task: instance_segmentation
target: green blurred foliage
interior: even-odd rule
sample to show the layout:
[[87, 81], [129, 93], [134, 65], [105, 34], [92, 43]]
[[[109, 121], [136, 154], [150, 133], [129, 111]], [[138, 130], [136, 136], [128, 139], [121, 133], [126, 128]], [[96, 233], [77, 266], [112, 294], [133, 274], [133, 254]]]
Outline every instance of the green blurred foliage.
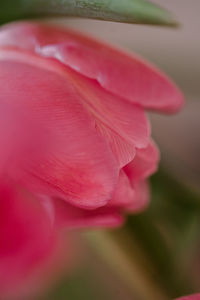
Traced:
[[151, 178], [152, 196], [152, 201], [150, 207], [143, 214], [128, 217], [126, 228], [136, 239], [152, 264], [152, 271], [155, 279], [163, 288], [165, 292], [170, 298], [174, 298], [184, 294], [195, 292], [195, 287], [190, 268], [189, 268], [193, 258], [193, 251], [199, 240], [200, 216], [200, 196], [187, 188], [172, 177], [161, 170]]

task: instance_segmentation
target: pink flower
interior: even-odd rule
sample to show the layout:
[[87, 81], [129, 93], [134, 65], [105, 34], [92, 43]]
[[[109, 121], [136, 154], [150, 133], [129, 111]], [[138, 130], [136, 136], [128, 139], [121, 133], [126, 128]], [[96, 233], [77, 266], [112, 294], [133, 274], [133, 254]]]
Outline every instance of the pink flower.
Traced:
[[[69, 227], [96, 226], [117, 226], [123, 221], [122, 212], [129, 211], [135, 212], [144, 209], [148, 203], [149, 192], [146, 180], [157, 168], [159, 157], [159, 152], [150, 137], [150, 127], [144, 109], [156, 110], [169, 113], [175, 112], [182, 106], [183, 98], [177, 87], [164, 75], [152, 66], [138, 58], [122, 52], [107, 45], [75, 32], [35, 23], [15, 23], [4, 27], [0, 30], [0, 102], [11, 107], [16, 107], [28, 119], [29, 125], [23, 127], [26, 141], [30, 140], [31, 156], [24, 145], [24, 140], [18, 147], [23, 154], [20, 160], [13, 154], [14, 165], [9, 164], [10, 158], [5, 169], [6, 176], [36, 195], [45, 195], [53, 205], [55, 224], [61, 224]], [[32, 135], [28, 135], [27, 130], [31, 127]]]
[[187, 296], [180, 298], [176, 299], [179, 300], [200, 300], [200, 294], [195, 294], [193, 295]]

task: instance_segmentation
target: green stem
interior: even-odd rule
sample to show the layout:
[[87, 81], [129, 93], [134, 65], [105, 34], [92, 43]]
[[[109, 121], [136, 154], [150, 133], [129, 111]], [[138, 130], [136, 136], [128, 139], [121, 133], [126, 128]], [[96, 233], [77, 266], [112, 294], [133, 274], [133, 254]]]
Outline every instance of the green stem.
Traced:
[[74, 16], [104, 20], [116, 21], [120, 22], [133, 23], [154, 24], [161, 25], [176, 26], [177, 23], [169, 12], [154, 4], [145, 0], [0, 0], [0, 23], [1, 23], [22, 18], [50, 16]]

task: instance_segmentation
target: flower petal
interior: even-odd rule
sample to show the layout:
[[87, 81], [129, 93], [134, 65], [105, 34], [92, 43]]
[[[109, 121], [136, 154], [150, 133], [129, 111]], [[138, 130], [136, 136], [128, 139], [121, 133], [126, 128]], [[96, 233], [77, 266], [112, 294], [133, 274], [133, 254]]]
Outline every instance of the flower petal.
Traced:
[[[28, 160], [32, 160], [41, 156], [40, 152], [41, 152], [44, 139], [44, 134], [42, 134], [42, 131], [34, 121], [34, 124], [24, 111], [22, 107], [17, 107], [16, 103], [9, 103], [4, 97], [3, 92], [0, 98], [0, 159], [0, 174], [4, 174], [8, 173], [19, 166], [20, 162], [23, 164]], [[37, 143], [34, 142], [37, 141]]]
[[87, 210], [76, 207], [69, 204], [62, 200], [57, 198], [53, 200], [55, 211], [55, 222], [58, 227], [77, 228], [100, 228], [104, 227], [106, 228], [111, 227], [115, 227], [120, 226], [123, 222], [123, 218], [117, 208], [110, 207], [106, 207], [100, 208], [93, 210]]
[[[46, 150], [40, 161], [32, 160], [26, 168], [26, 173], [21, 174], [17, 173], [16, 178], [21, 176], [20, 181], [29, 188], [33, 189], [37, 192], [47, 194], [51, 196], [60, 196], [78, 206], [94, 208], [105, 205], [111, 197], [117, 182], [118, 174], [118, 169], [113, 156], [107, 144], [103, 139], [96, 131], [94, 122], [83, 106], [81, 97], [74, 88], [66, 72], [62, 73], [60, 64], [55, 63], [29, 55], [26, 58], [23, 54], [12, 52], [12, 53], [0, 51], [0, 101], [5, 100], [10, 103], [16, 103], [28, 112], [29, 116], [41, 126], [42, 132], [46, 131]], [[37, 143], [37, 139], [33, 142]]]
[[122, 167], [133, 159], [135, 152], [135, 148], [142, 148], [146, 147], [149, 141], [150, 131], [150, 126], [142, 108], [137, 105], [125, 102], [119, 97], [115, 96], [101, 88], [97, 81], [91, 80], [72, 72], [68, 68], [68, 72], [72, 77], [73, 81], [77, 89], [80, 93], [84, 100], [84, 104], [95, 119], [96, 127], [103, 136], [108, 141], [113, 152], [119, 163], [120, 167]]
[[108, 91], [133, 103], [139, 104], [147, 108], [168, 112], [175, 112], [183, 105], [183, 96], [179, 90], [168, 77], [151, 65], [137, 57], [116, 49], [111, 46], [70, 30], [66, 30], [40, 24], [28, 23], [16, 23], [3, 27], [0, 33], [0, 47], [6, 46], [26, 49], [47, 57], [53, 57], [65, 64], [69, 66], [76, 71], [90, 78], [96, 79], [100, 85]]
[[149, 189], [149, 185], [147, 181], [138, 181], [133, 184], [133, 186], [135, 193], [133, 200], [131, 204], [125, 207], [125, 208], [127, 212], [137, 213], [142, 211], [146, 209], [149, 203], [150, 198], [149, 196], [150, 194]]
[[[29, 280], [33, 273], [37, 268], [46, 259], [53, 249], [55, 241], [54, 232], [49, 217], [43, 209], [38, 200], [29, 193], [21, 188], [10, 182], [4, 181], [1, 177], [0, 192], [0, 274], [0, 292], [1, 296], [8, 293], [11, 293], [21, 288], [21, 283]], [[10, 290], [10, 285], [13, 288]]]
[[132, 204], [135, 198], [135, 193], [134, 189], [131, 185], [129, 180], [127, 176], [123, 170], [121, 170], [120, 173], [118, 184], [116, 188], [113, 196], [111, 200], [107, 205], [109, 206], [118, 207], [124, 207], [128, 206]]
[[26, 190], [10, 181], [1, 178], [0, 183], [0, 275], [0, 291], [1, 299], [34, 299], [41, 294], [42, 297], [44, 292], [55, 280], [59, 276], [66, 274], [66, 270], [70, 270], [75, 259], [76, 249], [72, 249], [72, 243], [74, 240], [65, 232], [59, 231], [53, 226], [47, 203], [47, 200], [45, 206], [41, 205], [40, 197], [35, 197]]
[[160, 155], [159, 156], [159, 151], [156, 145], [152, 140], [146, 148], [137, 150], [135, 158], [129, 164], [124, 167], [124, 170], [131, 181], [143, 180], [153, 174], [157, 169], [159, 161]]
[[118, 163], [120, 168], [121, 168], [127, 164], [131, 161], [132, 161], [135, 156], [136, 150], [134, 145], [130, 143], [120, 135], [119, 134], [108, 127], [104, 126], [101, 122], [96, 121], [96, 128], [100, 133], [107, 141]]

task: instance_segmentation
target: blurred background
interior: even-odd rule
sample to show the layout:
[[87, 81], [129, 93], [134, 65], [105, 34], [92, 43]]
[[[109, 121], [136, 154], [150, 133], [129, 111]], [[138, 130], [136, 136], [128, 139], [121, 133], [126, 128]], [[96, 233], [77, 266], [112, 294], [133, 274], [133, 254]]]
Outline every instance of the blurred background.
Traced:
[[151, 179], [152, 201], [148, 210], [141, 215], [129, 216], [127, 222], [123, 228], [111, 231], [98, 231], [77, 233], [81, 251], [77, 258], [77, 262], [73, 271], [62, 278], [52, 287], [47, 294], [42, 296], [41, 300], [80, 300], [158, 300], [172, 299], [182, 295], [200, 291], [200, 158], [200, 141], [199, 137], [200, 123], [200, 41], [199, 37], [200, 23], [200, 0], [160, 0], [154, 2], [162, 5], [173, 13], [181, 25], [178, 29], [140, 25], [133, 25], [78, 19], [55, 19], [49, 21], [83, 31], [140, 55], [154, 63], [168, 74], [179, 86], [186, 95], [186, 104], [183, 110], [177, 115], [168, 117], [164, 115], [151, 115], [153, 135], [161, 151], [161, 164], [159, 172]]

